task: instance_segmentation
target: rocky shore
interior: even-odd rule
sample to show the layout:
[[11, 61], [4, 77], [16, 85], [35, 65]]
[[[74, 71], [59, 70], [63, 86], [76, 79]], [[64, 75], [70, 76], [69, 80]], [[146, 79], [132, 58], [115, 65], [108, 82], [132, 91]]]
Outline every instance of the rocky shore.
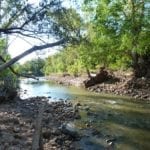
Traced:
[[84, 86], [84, 83], [83, 83], [87, 78], [87, 76], [80, 76], [76, 77], [69, 75], [49, 75], [51, 76], [47, 76], [46, 79], [52, 81], [52, 82], [56, 82], [56, 83], [68, 86], [76, 86], [77, 87]]
[[[149, 102], [150, 98], [150, 79], [142, 77], [143, 78], [135, 78], [131, 75], [127, 75], [121, 74], [117, 72], [117, 73], [114, 74], [115, 78], [115, 80], [112, 79], [104, 82], [100, 84], [96, 84], [96, 85], [89, 87], [87, 89], [93, 92], [99, 93], [103, 93], [112, 94], [123, 96], [128, 96], [135, 99], [148, 100]], [[80, 86], [84, 87], [84, 81], [88, 79], [88, 77], [86, 76], [77, 77], [69, 76], [61, 76], [53, 75], [47, 78], [47, 79], [58, 83], [60, 84], [67, 85]]]
[[118, 81], [113, 83], [112, 81], [108, 81], [104, 83], [95, 85], [96, 86], [89, 87], [88, 90], [93, 91], [99, 93], [101, 92], [110, 94], [111, 93], [117, 95], [124, 96], [128, 96], [135, 99], [148, 100], [149, 102], [150, 98], [150, 80], [145, 78], [137, 78], [139, 79], [128, 77], [129, 78], [123, 77], [125, 78], [119, 78], [119, 80]]
[[15, 100], [11, 102], [1, 103], [0, 106], [0, 150], [28, 150], [32, 149], [33, 144], [33, 140], [37, 124], [36, 122], [37, 116], [38, 118], [39, 109], [44, 103], [45, 105], [44, 112], [43, 112], [41, 137], [40, 139], [42, 144], [42, 148], [45, 150], [72, 150], [76, 148], [73, 145], [74, 141], [80, 140], [79, 139], [78, 133], [71, 129], [67, 129], [67, 123], [74, 120], [77, 116], [77, 113], [70, 102], [63, 101], [57, 102], [53, 102], [49, 103], [45, 97], [34, 97], [36, 98], [31, 98], [23, 100], [16, 98]]

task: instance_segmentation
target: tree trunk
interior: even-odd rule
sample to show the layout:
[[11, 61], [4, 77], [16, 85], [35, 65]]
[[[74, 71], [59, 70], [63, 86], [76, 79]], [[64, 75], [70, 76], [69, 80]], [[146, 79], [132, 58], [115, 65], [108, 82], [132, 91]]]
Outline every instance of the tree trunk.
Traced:
[[150, 78], [150, 66], [149, 68], [150, 64], [150, 55], [139, 55], [136, 53], [135, 52], [132, 56], [133, 62], [133, 66], [134, 76], [138, 78], [143, 77]]

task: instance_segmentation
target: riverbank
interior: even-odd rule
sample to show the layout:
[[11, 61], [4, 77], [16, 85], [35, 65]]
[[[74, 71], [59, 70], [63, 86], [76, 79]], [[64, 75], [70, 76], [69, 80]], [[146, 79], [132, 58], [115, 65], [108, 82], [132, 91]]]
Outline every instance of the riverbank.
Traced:
[[60, 75], [53, 74], [51, 75], [46, 77], [46, 79], [57, 83], [60, 84], [68, 86], [71, 86], [82, 87], [80, 86], [84, 87], [84, 83], [83, 82], [87, 79], [88, 79], [86, 75], [82, 76], [75, 77], [70, 75], [64, 75], [58, 74]]
[[[97, 84], [93, 86], [87, 88], [87, 90], [98, 93], [102, 93], [113, 94], [123, 96], [128, 96], [135, 99], [147, 100], [150, 101], [150, 79], [144, 78], [133, 78], [133, 77], [130, 73], [129, 75], [127, 74], [120, 73], [116, 72], [118, 73], [114, 73], [114, 76], [118, 79], [116, 80], [111, 80], [113, 79], [104, 82], [100, 84]], [[84, 87], [84, 81], [88, 79], [88, 78], [86, 75], [77, 77], [74, 77], [69, 75], [65, 76], [61, 75], [52, 75], [46, 78], [49, 79], [47, 80], [53, 81], [59, 84], [76, 86], [80, 86]]]
[[40, 113], [39, 110], [42, 105], [45, 105], [42, 121], [42, 130], [40, 134], [41, 134], [42, 140], [42, 146], [44, 150], [61, 150], [59, 149], [71, 150], [75, 149], [73, 146], [74, 141], [78, 140], [79, 136], [75, 133], [77, 132], [67, 130], [66, 126], [68, 122], [73, 121], [77, 116], [77, 112], [74, 111], [73, 105], [69, 102], [62, 101], [58, 102], [48, 102], [48, 100], [44, 97], [35, 97], [23, 100], [22, 100], [18, 98], [12, 101], [0, 104], [0, 150], [6, 150], [4, 149], [11, 150], [28, 150], [32, 148], [35, 134], [36, 133], [36, 129], [38, 125], [37, 121], [39, 113]]

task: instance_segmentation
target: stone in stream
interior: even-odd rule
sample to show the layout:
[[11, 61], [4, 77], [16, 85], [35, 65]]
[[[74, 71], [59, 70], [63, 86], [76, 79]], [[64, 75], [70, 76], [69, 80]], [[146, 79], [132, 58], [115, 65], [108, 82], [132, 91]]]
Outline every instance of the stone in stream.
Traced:
[[90, 110], [89, 106], [86, 106], [84, 109], [87, 111], [89, 111]]
[[69, 124], [63, 124], [60, 128], [62, 132], [63, 133], [68, 135], [71, 136], [71, 137], [76, 139], [80, 137], [77, 131], [73, 126], [74, 125], [67, 123]]
[[13, 132], [17, 133], [20, 132], [21, 128], [20, 130], [20, 127], [14, 127], [13, 130]]
[[82, 106], [80, 102], [78, 102], [74, 105], [78, 106]]
[[80, 115], [76, 113], [74, 117], [76, 119], [81, 119], [81, 116]]

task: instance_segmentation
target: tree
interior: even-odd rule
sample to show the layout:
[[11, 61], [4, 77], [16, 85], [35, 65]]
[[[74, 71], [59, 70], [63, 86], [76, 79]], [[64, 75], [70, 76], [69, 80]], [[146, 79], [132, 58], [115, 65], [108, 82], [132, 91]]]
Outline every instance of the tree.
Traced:
[[18, 73], [25, 75], [23, 74], [27, 74], [30, 75], [28, 74], [35, 76], [43, 76], [44, 74], [43, 68], [45, 64], [45, 61], [43, 59], [39, 58], [35, 59], [33, 59], [24, 63], [25, 64], [19, 65], [18, 63], [18, 69], [16, 69], [20, 72]]
[[80, 73], [81, 73], [83, 69], [82, 62], [80, 60], [80, 54], [78, 50], [78, 46], [73, 45], [73, 46], [71, 45], [67, 47], [66, 47], [58, 53], [52, 56], [49, 56], [46, 60], [44, 68], [45, 74], [48, 75], [51, 73], [67, 73], [75, 75], [73, 76], [78, 76], [79, 74]]
[[[14, 74], [16, 73], [13, 68], [9, 67], [11, 68], [6, 69], [2, 72], [0, 74], [0, 102], [8, 98], [14, 98], [15, 95], [16, 97], [17, 92], [16, 94], [16, 90], [18, 87], [18, 81], [15, 75]], [[4, 63], [6, 59], [7, 60], [11, 58], [10, 57], [5, 49], [6, 45], [6, 41], [4, 39], [0, 39], [0, 64]], [[2, 54], [3, 58], [1, 56]]]
[[148, 66], [150, 65], [150, 52], [149, 50], [150, 46], [148, 41], [149, 29], [148, 30], [149, 24], [149, 17], [148, 12], [149, 6], [148, 1], [140, 0], [112, 0], [114, 1], [107, 0], [93, 1], [85, 0], [86, 11], [95, 10], [92, 17], [89, 19], [92, 23], [92, 29], [94, 32], [94, 37], [91, 39], [89, 36], [89, 41], [93, 42], [93, 50], [95, 49], [98, 55], [99, 52], [100, 60], [108, 65], [112, 63], [117, 62], [121, 60], [127, 62], [133, 69], [136, 77], [140, 77], [145, 76], [150, 77], [150, 70]]
[[76, 24], [70, 21], [67, 20], [71, 20], [71, 14], [74, 16], [79, 16], [72, 9], [68, 9], [62, 6], [62, 1], [58, 0], [42, 0], [36, 5], [29, 4], [27, 0], [18, 0], [20, 1], [12, 0], [1, 0], [0, 5], [1, 10], [0, 13], [0, 23], [1, 21], [0, 28], [0, 32], [1, 36], [6, 35], [8, 36], [14, 34], [18, 34], [25, 37], [30, 37], [39, 39], [42, 42], [44, 42], [43, 38], [52, 36], [56, 39], [60, 39], [56, 42], [52, 43], [45, 43], [42, 45], [38, 46], [34, 46], [28, 50], [16, 57], [12, 59], [1, 65], [0, 66], [0, 71], [1, 71], [9, 67], [23, 57], [35, 51], [40, 50], [51, 47], [58, 46], [65, 44], [69, 41], [75, 40], [74, 39], [74, 37], [79, 36], [80, 31]]

